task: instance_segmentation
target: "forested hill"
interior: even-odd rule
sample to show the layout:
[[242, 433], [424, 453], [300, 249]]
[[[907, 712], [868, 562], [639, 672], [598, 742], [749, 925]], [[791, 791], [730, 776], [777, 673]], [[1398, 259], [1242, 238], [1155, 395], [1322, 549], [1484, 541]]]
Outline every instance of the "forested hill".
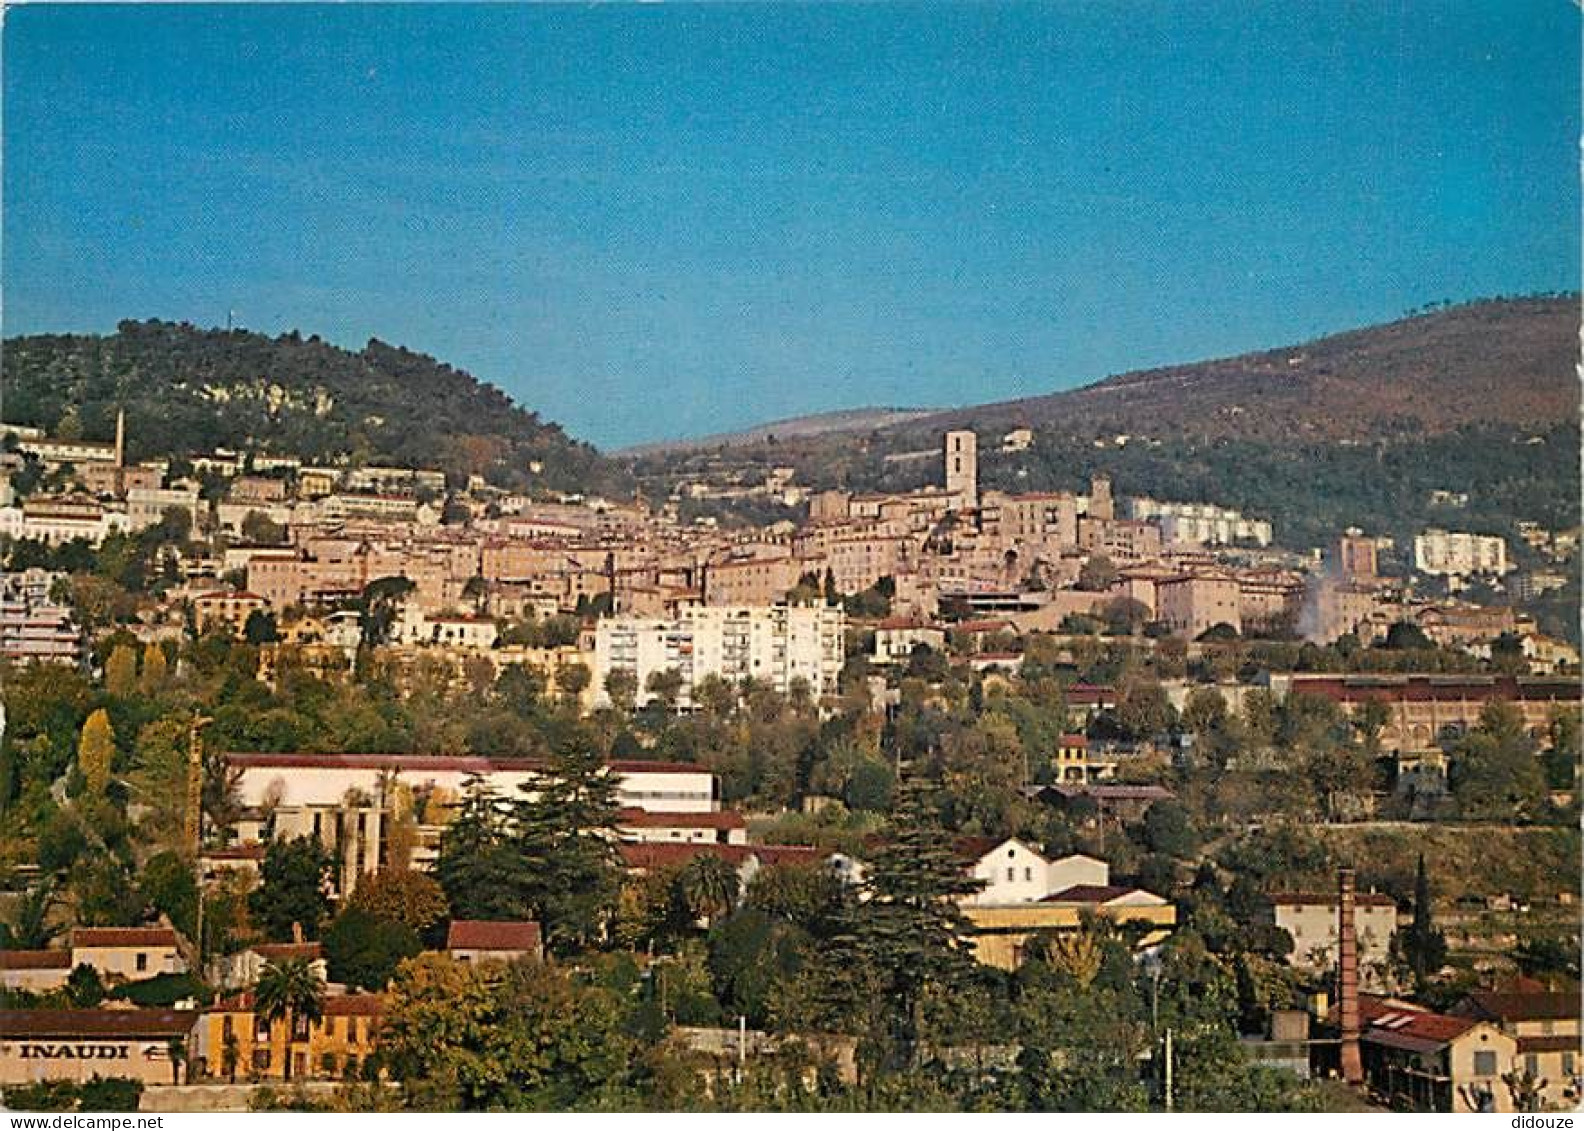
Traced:
[[1548, 425], [1577, 419], [1580, 387], [1573, 367], [1579, 350], [1579, 298], [1575, 295], [1483, 301], [1448, 307], [1383, 324], [1268, 351], [1118, 375], [1072, 391], [954, 410], [909, 422], [896, 431], [970, 427], [1052, 426], [1118, 434], [1341, 441], [1446, 433], [1474, 425]]
[[242, 330], [200, 329], [187, 324], [124, 321], [113, 335], [42, 335], [7, 339], [3, 346], [3, 419], [8, 423], [73, 430], [88, 438], [110, 439], [118, 406], [126, 410], [129, 455], [134, 458], [198, 453], [224, 447], [240, 450], [298, 454], [311, 462], [350, 457], [364, 462], [440, 468], [456, 475], [477, 473], [502, 486], [597, 492], [626, 491], [627, 476], [590, 446], [569, 438], [560, 427], [515, 404], [504, 392], [430, 357], [374, 340], [357, 353], [294, 332], [274, 338]]

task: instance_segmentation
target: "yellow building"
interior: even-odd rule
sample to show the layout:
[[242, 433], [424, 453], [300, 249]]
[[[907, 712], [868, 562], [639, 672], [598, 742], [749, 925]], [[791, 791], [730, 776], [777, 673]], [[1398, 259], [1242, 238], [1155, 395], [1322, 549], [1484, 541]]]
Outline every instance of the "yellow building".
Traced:
[[323, 1017], [315, 1023], [296, 1020], [288, 1042], [287, 1023], [282, 1019], [267, 1027], [255, 1016], [251, 993], [220, 1002], [205, 1012], [194, 1030], [192, 1073], [194, 1079], [283, 1081], [289, 1047], [292, 1079], [340, 1078], [359, 1069], [375, 1048], [384, 998], [371, 994], [326, 997]]
[[1581, 1060], [1584, 1056], [1580, 1020], [1581, 1006], [1578, 991], [1556, 991], [1522, 986], [1504, 990], [1473, 992], [1452, 1011], [1455, 1015], [1491, 1023], [1516, 1040], [1515, 1068], [1538, 1082], [1543, 1081], [1542, 1094], [1547, 1108], [1554, 1110], [1573, 1110], [1581, 1100]]
[[963, 910], [973, 929], [971, 940], [975, 958], [983, 964], [1010, 971], [1019, 968], [1031, 940], [1037, 936], [1080, 930], [1086, 911], [1142, 933], [1138, 945], [1146, 946], [1161, 942], [1176, 924], [1176, 907], [1160, 897], [1139, 889], [1082, 885], [1043, 901], [993, 906], [965, 906]]

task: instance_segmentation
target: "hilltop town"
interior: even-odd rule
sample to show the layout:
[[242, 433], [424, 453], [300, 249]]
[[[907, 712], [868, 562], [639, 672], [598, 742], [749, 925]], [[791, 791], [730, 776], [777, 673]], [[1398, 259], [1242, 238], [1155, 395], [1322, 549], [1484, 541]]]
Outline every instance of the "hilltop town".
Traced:
[[[39, 1105], [139, 1095], [144, 1106], [436, 1107], [969, 1105], [1058, 1108], [1550, 1110], [1579, 1102], [1578, 646], [1524, 611], [1526, 601], [1577, 591], [1579, 529], [1521, 522], [1512, 537], [1445, 524], [1401, 536], [1343, 525], [1319, 547], [1294, 539], [1284, 515], [1202, 497], [1124, 495], [1099, 471], [1079, 490], [1008, 491], [981, 484], [981, 456], [1030, 450], [1038, 428], [949, 429], [904, 459], [930, 481], [895, 491], [828, 490], [781, 466], [752, 482], [675, 478], [668, 499], [536, 485], [528, 462], [512, 477], [270, 446], [149, 451], [118, 411], [112, 433], [90, 439], [73, 411], [0, 427], [0, 655], [6, 716], [0, 755], [1, 1085]], [[776, 499], [771, 521], [724, 521], [697, 503]], [[446, 1035], [496, 1027], [485, 1048]], [[1448, 489], [1437, 512], [1453, 516], [1469, 501]]]

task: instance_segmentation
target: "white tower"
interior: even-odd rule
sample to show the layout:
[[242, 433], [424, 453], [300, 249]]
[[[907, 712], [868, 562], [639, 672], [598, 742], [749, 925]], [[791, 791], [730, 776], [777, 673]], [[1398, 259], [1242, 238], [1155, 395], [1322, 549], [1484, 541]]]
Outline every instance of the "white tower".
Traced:
[[977, 439], [974, 431], [962, 430], [947, 432], [944, 439], [944, 466], [946, 491], [957, 495], [959, 509], [976, 509], [978, 505], [977, 476]]

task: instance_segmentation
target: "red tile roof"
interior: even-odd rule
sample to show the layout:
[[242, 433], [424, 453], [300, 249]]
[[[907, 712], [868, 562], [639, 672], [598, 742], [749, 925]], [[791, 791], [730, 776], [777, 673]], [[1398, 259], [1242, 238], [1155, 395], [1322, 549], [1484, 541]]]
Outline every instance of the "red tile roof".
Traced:
[[70, 952], [63, 949], [17, 950], [8, 950], [0, 949], [0, 970], [25, 970], [70, 969], [72, 965]]
[[[1289, 892], [1285, 893], [1272, 893], [1268, 897], [1273, 906], [1339, 906], [1340, 898], [1339, 893], [1316, 893]], [[1397, 907], [1395, 900], [1385, 894], [1360, 892], [1355, 894], [1355, 905], [1362, 907]]]
[[[284, 753], [227, 752], [224, 756], [233, 767], [365, 769], [407, 771], [454, 771], [483, 773], [505, 771], [530, 772], [544, 768], [543, 761], [530, 759], [493, 759], [471, 756], [384, 754]], [[710, 773], [706, 767], [691, 763], [633, 760], [618, 760], [605, 763], [609, 769], [622, 774], [645, 773]]]
[[525, 921], [501, 921], [453, 920], [448, 927], [447, 950], [485, 950], [536, 953], [541, 949], [541, 931], [538, 923]]
[[[1361, 995], [1359, 1005], [1363, 1029], [1361, 1039], [1370, 1043], [1415, 1053], [1433, 1052], [1461, 1036], [1480, 1022], [1473, 1019], [1437, 1014], [1406, 1001], [1371, 995]], [[1338, 1007], [1333, 1006], [1329, 1018], [1334, 1024], [1338, 1016]]]
[[1541, 990], [1513, 992], [1481, 991], [1472, 992], [1454, 1008], [1453, 1012], [1461, 1016], [1477, 1017], [1505, 1023], [1538, 1020], [1578, 1020], [1583, 1012], [1579, 995], [1575, 992]]
[[618, 826], [637, 828], [696, 828], [722, 830], [744, 829], [748, 826], [745, 818], [739, 813], [731, 811], [678, 813], [672, 812], [658, 812], [629, 808], [621, 810], [618, 820]]
[[144, 1038], [164, 1039], [173, 1036], [185, 1036], [190, 1032], [198, 1013], [189, 1010], [135, 1009], [87, 1009], [83, 1010], [0, 1010], [0, 1033], [9, 1038], [79, 1037]]
[[830, 854], [815, 848], [803, 846], [727, 845], [712, 843], [624, 843], [618, 846], [626, 866], [631, 869], [647, 869], [684, 864], [700, 855], [713, 855], [739, 867], [751, 856], [757, 858], [762, 865], [813, 863], [828, 858]]
[[1577, 1035], [1554, 1035], [1550, 1036], [1517, 1037], [1517, 1052], [1521, 1054], [1559, 1052], [1584, 1052], [1584, 1039]]
[[382, 994], [361, 993], [326, 997], [324, 1005], [325, 1016], [377, 1016], [382, 1014], [385, 1002]]
[[1080, 884], [1072, 886], [1044, 897], [1039, 902], [1052, 903], [1070, 903], [1103, 904], [1141, 889], [1117, 886]]
[[175, 932], [168, 928], [75, 928], [71, 934], [71, 945], [73, 949], [87, 947], [177, 947], [177, 938]]
[[266, 961], [275, 962], [291, 959], [300, 959], [317, 960], [323, 957], [323, 949], [320, 941], [297, 943], [270, 943], [253, 945], [250, 949]]

